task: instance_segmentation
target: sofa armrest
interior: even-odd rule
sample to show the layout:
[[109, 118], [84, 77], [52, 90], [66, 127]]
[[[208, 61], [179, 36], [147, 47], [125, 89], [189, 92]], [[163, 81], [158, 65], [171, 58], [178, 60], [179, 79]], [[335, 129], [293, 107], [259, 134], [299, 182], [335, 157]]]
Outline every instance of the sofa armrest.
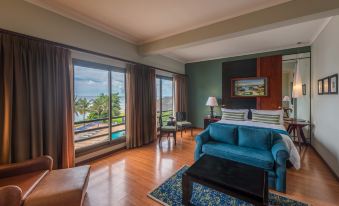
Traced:
[[209, 127], [207, 128], [197, 135], [195, 139], [196, 143], [204, 144], [205, 143], [209, 140], [210, 136], [209, 135]]
[[53, 159], [49, 156], [42, 156], [37, 158], [18, 163], [9, 164], [0, 166], [0, 176], [1, 178], [15, 176], [27, 173], [43, 170], [52, 170], [53, 163]]
[[195, 151], [194, 155], [194, 159], [197, 160], [199, 159], [201, 154], [202, 154], [202, 148], [203, 144], [205, 144], [209, 139], [210, 138], [209, 133], [209, 127], [207, 128], [199, 134], [197, 135], [195, 139], [196, 143]]
[[21, 205], [22, 195], [22, 190], [18, 187], [13, 185], [9, 185], [9, 186], [0, 187], [0, 205], [13, 206], [19, 206]]
[[289, 157], [289, 152], [287, 148], [286, 143], [282, 140], [281, 136], [280, 138], [275, 140], [271, 150], [275, 161], [276, 162], [280, 164], [285, 164], [286, 161]]

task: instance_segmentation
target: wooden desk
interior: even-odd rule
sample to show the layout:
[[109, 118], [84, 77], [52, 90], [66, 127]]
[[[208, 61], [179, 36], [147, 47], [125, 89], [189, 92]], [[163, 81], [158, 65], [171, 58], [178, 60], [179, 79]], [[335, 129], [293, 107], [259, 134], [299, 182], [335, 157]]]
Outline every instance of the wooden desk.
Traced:
[[302, 144], [306, 145], [307, 147], [308, 143], [306, 139], [305, 135], [303, 131], [303, 128], [307, 126], [311, 126], [310, 122], [306, 121], [295, 120], [293, 119], [285, 122], [288, 124], [288, 128], [287, 129], [288, 133], [292, 135], [293, 137], [297, 137], [298, 141], [299, 149], [300, 151], [301, 149]]

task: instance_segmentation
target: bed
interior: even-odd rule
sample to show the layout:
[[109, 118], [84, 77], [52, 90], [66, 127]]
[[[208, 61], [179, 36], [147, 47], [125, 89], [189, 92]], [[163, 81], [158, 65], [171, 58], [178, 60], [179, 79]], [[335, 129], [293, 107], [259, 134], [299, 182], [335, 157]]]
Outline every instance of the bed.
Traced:
[[289, 160], [295, 169], [300, 169], [301, 166], [300, 161], [300, 156], [297, 149], [294, 144], [288, 133], [283, 125], [278, 125], [270, 124], [259, 122], [254, 122], [250, 120], [241, 121], [227, 120], [223, 120], [223, 119], [215, 123], [222, 124], [237, 125], [254, 127], [263, 128], [269, 128], [280, 134], [282, 137], [284, 142], [285, 142], [290, 154]]

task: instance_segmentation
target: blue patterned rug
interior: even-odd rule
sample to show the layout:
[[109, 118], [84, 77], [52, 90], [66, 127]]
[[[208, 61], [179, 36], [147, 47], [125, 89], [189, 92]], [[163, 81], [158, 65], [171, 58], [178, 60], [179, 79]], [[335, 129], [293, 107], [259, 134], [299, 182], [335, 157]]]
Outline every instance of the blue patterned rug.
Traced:
[[[183, 172], [187, 170], [189, 166], [184, 166], [175, 174], [154, 190], [148, 194], [149, 197], [160, 203], [164, 205], [173, 206], [182, 206], [181, 202], [182, 198], [182, 189], [181, 185], [182, 181], [182, 176]], [[194, 183], [192, 196], [191, 203], [196, 206], [248, 206], [253, 205], [239, 199], [232, 197], [196, 183]], [[270, 193], [269, 196], [269, 206], [309, 206], [308, 204], [284, 197], [276, 194]]]

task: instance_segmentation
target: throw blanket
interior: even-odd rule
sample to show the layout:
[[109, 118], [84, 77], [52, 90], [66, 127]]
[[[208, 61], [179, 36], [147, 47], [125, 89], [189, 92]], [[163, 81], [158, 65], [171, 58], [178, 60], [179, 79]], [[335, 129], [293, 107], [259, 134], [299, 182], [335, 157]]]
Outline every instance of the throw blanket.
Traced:
[[281, 135], [284, 142], [285, 142], [290, 154], [289, 160], [292, 164], [297, 170], [301, 168], [300, 160], [300, 156], [298, 151], [288, 133], [283, 125], [276, 125], [249, 121], [239, 121], [225, 120], [221, 120], [216, 123], [224, 124], [237, 125], [253, 127], [274, 129], [273, 130]]

